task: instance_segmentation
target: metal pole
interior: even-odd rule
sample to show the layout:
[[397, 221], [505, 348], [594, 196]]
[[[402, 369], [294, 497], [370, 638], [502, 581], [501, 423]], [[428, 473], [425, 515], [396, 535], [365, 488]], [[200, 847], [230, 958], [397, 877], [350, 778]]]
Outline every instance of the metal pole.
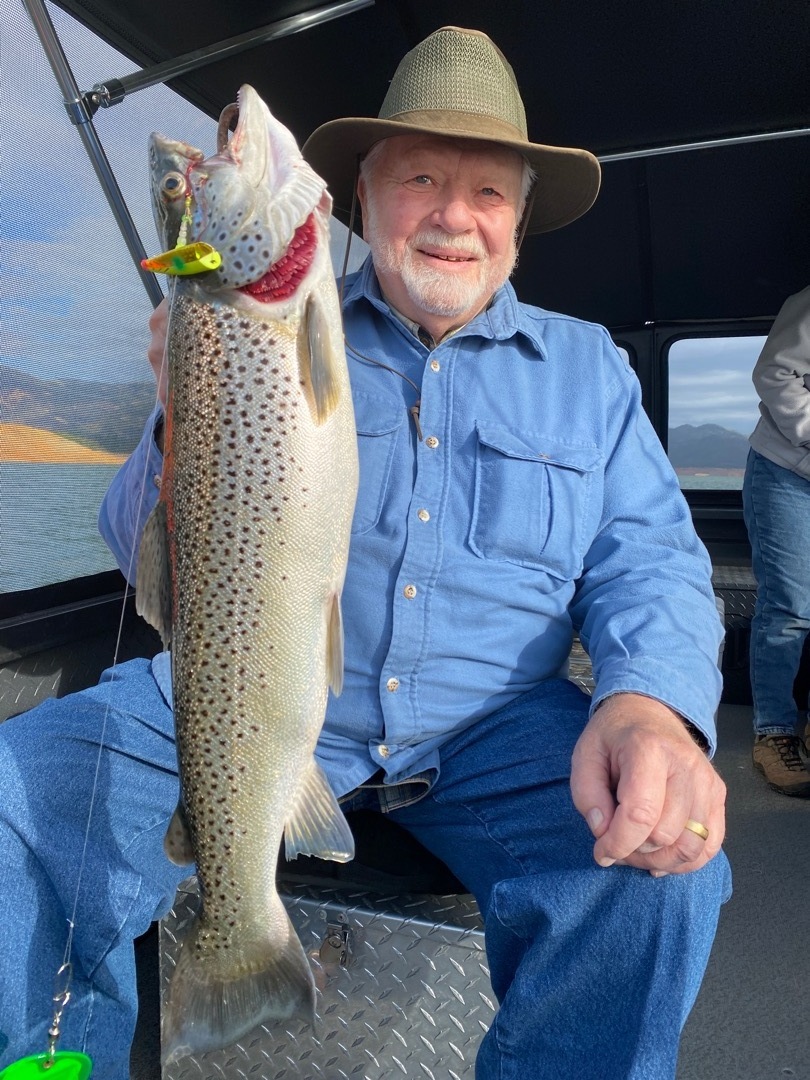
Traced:
[[118, 103], [128, 94], [155, 84], [168, 81], [193, 69], [278, 38], [287, 36], [373, 5], [376, 0], [342, 0], [336, 3], [310, 10], [228, 39], [205, 48], [199, 49], [120, 78], [112, 78], [95, 84], [89, 95], [93, 104], [105, 108]]
[[799, 128], [737, 136], [724, 137], [692, 142], [603, 155], [598, 156], [601, 164], [689, 151], [737, 145], [810, 135], [810, 128]]
[[146, 254], [136, 228], [93, 124], [90, 111], [84, 101], [44, 4], [44, 0], [23, 0], [36, 30], [63, 95], [65, 107], [72, 122], [76, 127], [141, 278], [154, 307], [162, 301], [163, 295], [155, 275], [141, 269], [140, 262]]

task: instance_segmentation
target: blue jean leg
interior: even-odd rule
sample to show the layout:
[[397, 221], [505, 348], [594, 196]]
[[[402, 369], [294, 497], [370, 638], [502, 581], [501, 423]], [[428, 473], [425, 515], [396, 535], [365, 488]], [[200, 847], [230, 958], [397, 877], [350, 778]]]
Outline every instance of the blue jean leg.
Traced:
[[[105, 674], [96, 688], [62, 699], [46, 701], [32, 711], [0, 724], [0, 774], [3, 778], [0, 829], [0, 1029], [10, 1042], [0, 1057], [0, 1068], [18, 1057], [45, 1051], [53, 1009], [54, 979], [62, 960], [75, 901], [72, 996], [64, 1015], [59, 1049], [84, 1050], [94, 1061], [94, 1080], [128, 1080], [130, 1048], [137, 1011], [133, 940], [171, 906], [178, 883], [191, 872], [170, 864], [163, 851], [163, 838], [179, 794], [171, 714], [145, 660], [136, 660]], [[86, 825], [93, 795], [94, 802], [89, 834]], [[86, 833], [87, 845], [79, 882]]]
[[753, 569], [757, 584], [757, 599], [751, 628], [750, 665], [755, 730], [757, 734], [794, 733], [797, 720], [797, 709], [792, 688], [799, 668], [805, 640], [810, 630], [810, 536], [810, 481], [751, 450], [748, 457], [743, 489], [744, 516], [752, 548]]
[[477, 897], [485, 918], [487, 953], [500, 1010], [481, 1047], [476, 1066], [476, 1080], [669, 1080], [674, 1076], [681, 1030], [698, 991], [714, 938], [720, 906], [730, 893], [730, 872], [723, 852], [699, 872], [653, 879], [648, 873], [625, 867], [599, 868], [592, 859], [592, 834], [572, 804], [569, 786], [571, 751], [587, 719], [588, 699], [573, 684], [556, 679], [517, 699], [443, 747], [440, 780], [426, 799], [391, 814], [449, 865]]

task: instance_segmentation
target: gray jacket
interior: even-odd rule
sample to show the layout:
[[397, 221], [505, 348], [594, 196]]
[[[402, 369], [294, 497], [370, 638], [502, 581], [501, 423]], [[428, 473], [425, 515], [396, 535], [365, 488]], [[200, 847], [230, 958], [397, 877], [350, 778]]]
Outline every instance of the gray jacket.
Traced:
[[810, 286], [786, 299], [776, 318], [754, 369], [752, 378], [761, 401], [759, 407], [761, 416], [749, 442], [756, 451], [776, 463], [810, 480]]

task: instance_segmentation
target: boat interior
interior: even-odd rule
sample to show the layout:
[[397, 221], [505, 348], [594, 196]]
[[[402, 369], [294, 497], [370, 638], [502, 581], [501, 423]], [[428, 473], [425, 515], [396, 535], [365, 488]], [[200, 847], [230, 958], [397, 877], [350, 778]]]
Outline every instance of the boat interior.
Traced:
[[[340, 116], [375, 116], [400, 56], [442, 25], [463, 25], [488, 32], [511, 61], [525, 100], [531, 139], [589, 149], [602, 160], [603, 186], [595, 207], [572, 226], [525, 241], [514, 281], [520, 299], [605, 325], [640, 377], [647, 412], [675, 464], [674, 441], [699, 427], [727, 424], [708, 400], [717, 388], [714, 346], [748, 341], [750, 366], [783, 300], [810, 283], [810, 99], [807, 92], [810, 8], [803, 0], [714, 0], [580, 0], [575, 4], [535, 5], [516, 0], [497, 5], [473, 0], [345, 0], [313, 7], [311, 0], [249, 0], [235, 5], [199, 0], [193, 5], [163, 5], [145, 0], [2, 0], [4, 34], [24, 42], [27, 74], [15, 89], [22, 113], [37, 81], [53, 98], [47, 128], [63, 151], [85, 161], [81, 191], [65, 186], [58, 197], [73, 201], [100, 191], [119, 247], [107, 255], [88, 242], [76, 282], [89, 312], [110, 294], [85, 267], [110, 260], [140, 294], [141, 343], [115, 341], [120, 353], [144, 351], [149, 308], [163, 297], [159, 283], [137, 265], [152, 244], [145, 181], [141, 198], [130, 159], [104, 145], [112, 119], [140, 107], [152, 87], [163, 85], [212, 123], [244, 82], [251, 83], [301, 142], [319, 124]], [[717, 767], [729, 788], [727, 850], [734, 875], [735, 893], [724, 909], [708, 973], [684, 1033], [677, 1080], [810, 1080], [810, 1025], [804, 921], [807, 912], [810, 802], [772, 792], [751, 766], [752, 718], [747, 646], [757, 589], [741, 509], [740, 466], [685, 456], [679, 473], [696, 527], [713, 560], [715, 589], [726, 626]], [[0, 720], [93, 683], [109, 665], [158, 651], [158, 636], [136, 615], [131, 592], [110, 559], [61, 571], [7, 496], [0, 507], [5, 534], [23, 538], [16, 549], [0, 546], [3, 561], [40, 557], [33, 579], [7, 565], [0, 586]], [[379, 835], [361, 815], [354, 823], [363, 853], [348, 881], [354, 888], [439, 893], [460, 887], [422, 852]], [[132, 1058], [133, 1080], [156, 1080], [160, 1072], [158, 939], [155, 927], [137, 943], [141, 1011]], [[56, 407], [42, 405], [45, 383], [25, 384], [10, 354], [0, 370], [0, 416], [60, 433]], [[90, 33], [123, 60], [109, 69], [75, 46], [77, 29]], [[794, 690], [798, 709], [808, 707], [810, 652], [807, 648]], [[589, 660], [574, 641], [570, 677], [589, 687]], [[53, 551], [69, 548], [72, 536], [60, 512], [53, 515]], [[54, 309], [40, 325], [41, 372], [53, 371], [47, 350]], [[12, 406], [23, 392], [43, 408], [18, 417]], [[678, 357], [683, 349], [705, 350], [687, 371]], [[133, 397], [132, 410], [143, 420], [151, 404]], [[95, 418], [80, 421], [92, 446]], [[88, 529], [96, 529], [93, 508], [82, 511]], [[291, 881], [305, 870], [282, 866]], [[336, 219], [345, 223], [347, 207], [336, 207]], [[126, 405], [126, 380], [115, 391]]]

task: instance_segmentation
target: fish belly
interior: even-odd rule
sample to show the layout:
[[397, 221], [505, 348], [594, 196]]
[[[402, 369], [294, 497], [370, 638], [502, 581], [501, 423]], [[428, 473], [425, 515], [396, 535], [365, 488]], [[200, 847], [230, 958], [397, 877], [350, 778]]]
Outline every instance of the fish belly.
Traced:
[[[332, 624], [344, 577], [356, 485], [356, 445], [348, 381], [340, 388], [342, 399], [326, 421], [318, 423], [300, 361], [300, 317], [277, 322], [253, 318], [239, 308], [196, 295], [193, 285], [174, 296], [169, 331], [170, 377], [166, 461], [162, 497], [165, 501], [172, 572], [172, 646], [175, 721], [183, 808], [201, 887], [203, 910], [186, 965], [229, 984], [281, 957], [300, 977], [303, 954], [275, 889], [275, 868], [284, 829], [302, 801], [328, 797], [313, 756], [327, 701]], [[262, 1016], [285, 1015], [312, 1001], [311, 982], [304, 988], [291, 977], [271, 1007], [262, 1006]], [[340, 842], [321, 852], [317, 836], [301, 848], [329, 857], [341, 857]]]

